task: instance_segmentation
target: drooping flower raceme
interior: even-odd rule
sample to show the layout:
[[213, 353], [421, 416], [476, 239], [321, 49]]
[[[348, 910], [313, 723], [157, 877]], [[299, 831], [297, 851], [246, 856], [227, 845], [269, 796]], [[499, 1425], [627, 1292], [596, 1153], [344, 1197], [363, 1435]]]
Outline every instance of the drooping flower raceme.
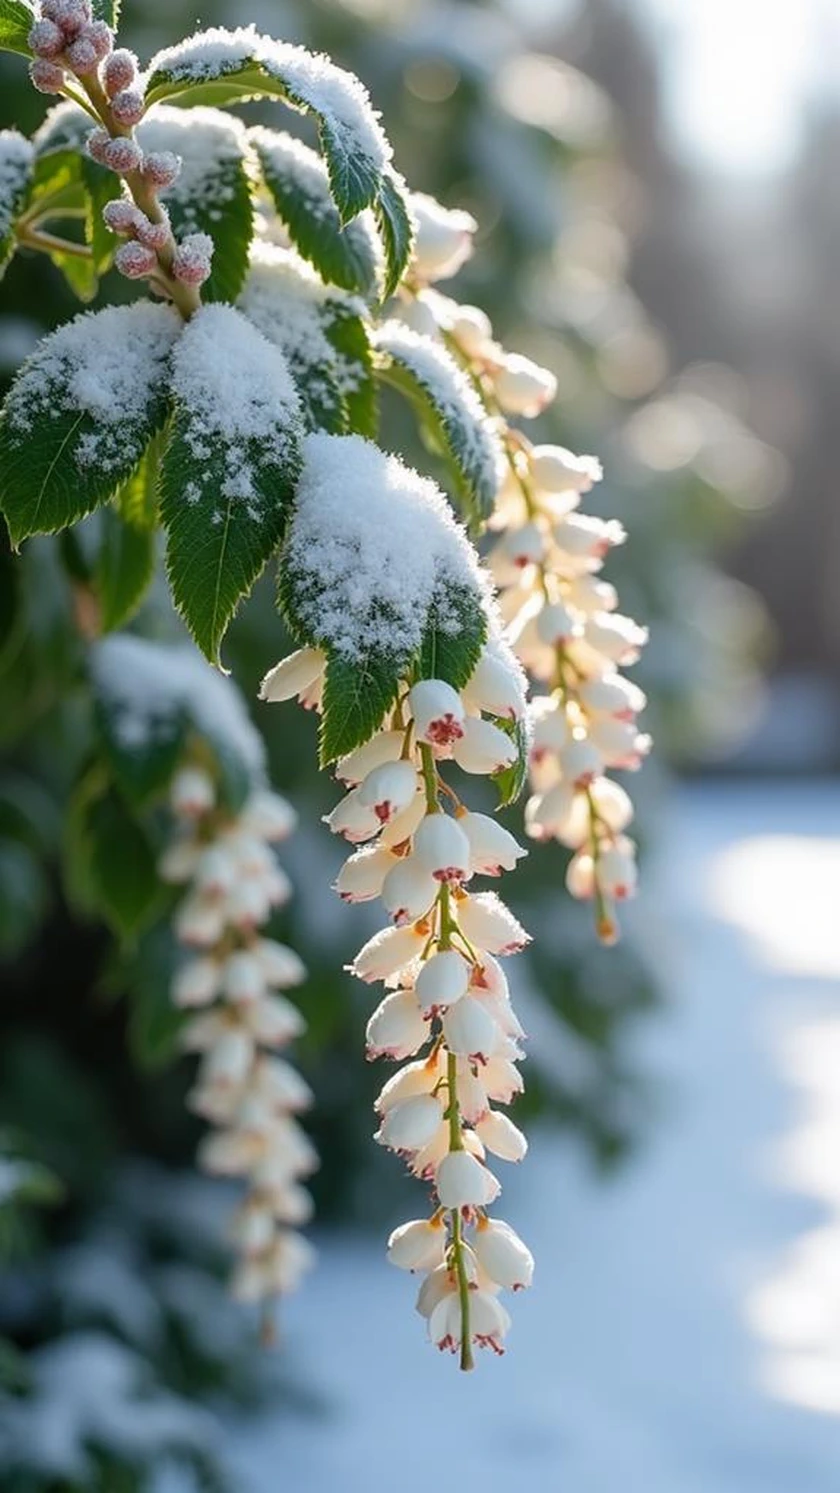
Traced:
[[274, 909], [285, 902], [291, 889], [271, 847], [292, 832], [295, 815], [283, 798], [269, 791], [254, 791], [237, 816], [220, 808], [213, 779], [202, 767], [184, 766], [172, 783], [171, 804], [178, 828], [159, 866], [163, 879], [188, 888], [177, 912], [175, 929], [187, 955], [173, 982], [172, 998], [178, 1007], [194, 1013], [182, 1031], [185, 1050], [202, 1054], [197, 1081], [189, 1097], [190, 1108], [219, 1128], [200, 1145], [199, 1162], [212, 1174], [245, 1178], [248, 1190], [231, 1224], [231, 1237], [239, 1256], [232, 1289], [242, 1301], [263, 1301], [294, 1289], [313, 1258], [309, 1243], [295, 1230], [311, 1216], [311, 1199], [299, 1182], [317, 1167], [317, 1154], [295, 1116], [311, 1104], [310, 1089], [296, 1069], [278, 1054], [306, 1028], [299, 1011], [282, 992], [301, 983], [306, 973], [296, 953], [260, 932]]

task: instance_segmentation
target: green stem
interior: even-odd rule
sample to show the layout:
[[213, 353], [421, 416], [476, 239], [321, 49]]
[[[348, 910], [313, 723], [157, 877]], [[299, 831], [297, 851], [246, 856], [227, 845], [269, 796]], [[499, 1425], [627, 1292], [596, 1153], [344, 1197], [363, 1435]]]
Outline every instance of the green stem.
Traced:
[[21, 245], [46, 253], [58, 252], [82, 258], [92, 258], [92, 250], [89, 246], [65, 239], [48, 232], [27, 227], [17, 231], [18, 239]]
[[440, 812], [437, 770], [431, 746], [421, 742], [420, 747], [421, 767], [426, 795], [426, 801], [427, 813], [431, 814]]

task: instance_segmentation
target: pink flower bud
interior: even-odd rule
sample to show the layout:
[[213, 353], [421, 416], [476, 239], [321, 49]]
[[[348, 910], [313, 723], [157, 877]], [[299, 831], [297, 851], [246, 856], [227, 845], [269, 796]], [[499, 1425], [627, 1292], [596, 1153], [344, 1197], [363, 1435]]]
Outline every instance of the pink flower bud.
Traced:
[[45, 58], [38, 58], [30, 64], [29, 73], [32, 84], [39, 91], [46, 94], [55, 94], [61, 92], [64, 84], [65, 74], [61, 67]]
[[42, 16], [55, 22], [62, 30], [67, 40], [75, 37], [91, 20], [91, 9], [86, 0], [42, 0], [41, 10]]
[[81, 34], [66, 47], [65, 54], [66, 62], [73, 72], [80, 76], [85, 76], [94, 72], [98, 65], [99, 59], [96, 48], [86, 34]]
[[95, 20], [85, 30], [84, 34], [92, 45], [100, 62], [107, 58], [111, 51], [113, 44], [113, 32], [106, 22], [102, 20]]
[[112, 111], [115, 119], [121, 124], [127, 126], [133, 126], [141, 120], [145, 111], [145, 101], [142, 94], [138, 91], [133, 89], [125, 89], [116, 94], [112, 101]]
[[142, 152], [138, 144], [132, 139], [120, 137], [110, 139], [103, 151], [103, 162], [111, 169], [121, 175], [126, 175], [140, 168], [143, 160]]
[[113, 98], [121, 92], [131, 87], [137, 75], [137, 63], [135, 55], [129, 50], [121, 48], [113, 51], [106, 61], [103, 71], [103, 78], [104, 86], [109, 98]]
[[172, 275], [186, 285], [198, 286], [205, 282], [211, 272], [211, 263], [213, 251], [213, 242], [209, 235], [202, 233], [188, 235], [176, 248], [172, 264]]
[[64, 48], [64, 36], [59, 27], [52, 21], [48, 19], [43, 19], [33, 24], [28, 37], [29, 45], [38, 57], [50, 59], [58, 56]]
[[135, 235], [137, 224], [142, 215], [135, 205], [123, 197], [111, 201], [104, 206], [102, 214], [106, 226], [113, 232], [124, 236]]
[[140, 243], [158, 253], [165, 248], [171, 237], [171, 230], [168, 218], [158, 223], [152, 223], [145, 215], [139, 214], [135, 230], [135, 236]]
[[150, 184], [158, 189], [163, 190], [172, 185], [179, 175], [181, 167], [181, 158], [169, 151], [148, 153], [143, 163], [142, 173], [145, 180]]
[[86, 149], [91, 158], [103, 165], [107, 165], [106, 151], [111, 142], [111, 138], [107, 131], [101, 128], [95, 128], [86, 136]]
[[150, 274], [157, 267], [157, 258], [154, 251], [139, 243], [132, 240], [123, 245], [117, 250], [114, 260], [115, 266], [121, 274], [130, 279], [140, 279]]

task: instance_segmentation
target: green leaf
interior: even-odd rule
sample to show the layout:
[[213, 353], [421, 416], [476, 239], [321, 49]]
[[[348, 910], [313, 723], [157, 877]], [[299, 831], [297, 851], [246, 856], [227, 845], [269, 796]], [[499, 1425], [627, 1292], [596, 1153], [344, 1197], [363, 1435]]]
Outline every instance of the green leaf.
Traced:
[[23, 620], [23, 601], [20, 568], [17, 560], [12, 551], [5, 524], [0, 521], [0, 663], [19, 635]]
[[104, 20], [115, 30], [117, 29], [121, 8], [121, 0], [92, 0], [92, 11], [94, 18]]
[[411, 256], [414, 234], [404, 195], [404, 183], [394, 172], [386, 172], [382, 181], [374, 212], [385, 256], [386, 270], [383, 291], [383, 300], [394, 294], [407, 267]]
[[161, 517], [168, 534], [167, 567], [175, 603], [195, 639], [212, 663], [218, 662], [221, 639], [240, 600], [247, 595], [282, 536], [300, 463], [301, 409], [283, 357], [238, 310], [220, 305], [203, 307], [186, 327], [175, 353], [173, 386], [176, 398], [175, 413], [161, 468]]
[[243, 285], [254, 228], [254, 220], [247, 134], [241, 122], [220, 110], [207, 108], [187, 110], [159, 105], [137, 128], [139, 142], [147, 152], [170, 151], [182, 158], [182, 171], [176, 182], [161, 195], [177, 237], [196, 232], [208, 233], [214, 241], [211, 275], [202, 288], [202, 301], [235, 301]]
[[102, 528], [99, 551], [93, 573], [94, 588], [99, 604], [100, 631], [106, 633], [119, 628], [136, 612], [154, 574], [156, 550], [154, 532], [126, 521], [112, 506], [101, 512]]
[[15, 225], [27, 199], [33, 170], [34, 158], [33, 148], [29, 140], [15, 129], [0, 130], [0, 279], [14, 254], [16, 246]]
[[166, 377], [169, 354], [183, 324], [167, 307], [138, 303], [80, 316], [43, 340], [15, 377], [0, 417], [0, 500], [14, 546], [32, 534], [54, 532], [74, 523], [108, 499], [131, 473], [166, 415]]
[[20, 953], [35, 935], [45, 911], [48, 899], [47, 886], [43, 870], [31, 850], [18, 841], [2, 839], [0, 843], [0, 958], [8, 959]]
[[130, 1009], [128, 1040], [132, 1057], [142, 1069], [156, 1070], [170, 1062], [177, 1055], [179, 1035], [189, 1014], [174, 1006], [171, 995], [172, 982], [179, 958], [179, 951], [170, 927], [164, 923], [143, 934], [121, 972], [126, 986]]
[[343, 227], [331, 196], [327, 170], [317, 153], [288, 134], [257, 127], [249, 131], [249, 139], [256, 152], [266, 187], [298, 253], [312, 264], [324, 281], [366, 296], [375, 294], [377, 277], [377, 254], [375, 237], [368, 219], [362, 215]]
[[372, 656], [350, 662], [334, 654], [327, 664], [323, 695], [319, 740], [319, 754], [321, 766], [325, 766], [368, 740], [379, 728], [385, 715], [395, 705], [402, 674], [400, 667], [394, 660], [382, 655]]
[[28, 57], [32, 55], [28, 42], [28, 35], [35, 18], [31, 9], [20, 0], [0, 0], [0, 49], [16, 52]]
[[86, 304], [94, 300], [98, 289], [98, 276], [92, 255], [75, 254], [63, 251], [51, 250], [48, 256], [55, 267], [62, 273], [70, 288], [79, 300]]
[[85, 221], [86, 241], [92, 252], [94, 272], [98, 280], [111, 265], [117, 246], [116, 236], [107, 228], [102, 215], [104, 207], [117, 195], [113, 173], [97, 163], [85, 154], [82, 158], [82, 178], [87, 196], [87, 209]]
[[493, 780], [499, 792], [499, 806], [504, 807], [516, 802], [519, 798], [525, 786], [528, 770], [528, 735], [524, 720], [513, 721], [502, 717], [494, 718], [494, 723], [515, 741], [517, 749], [517, 758], [512, 765], [493, 775]]
[[[132, 700], [130, 693], [111, 688], [107, 674], [99, 670], [95, 660], [93, 674], [96, 708], [96, 721], [107, 762], [120, 789], [131, 803], [139, 805], [160, 794], [168, 787], [185, 749], [189, 724], [188, 714], [184, 701], [163, 691], [158, 697]], [[106, 655], [101, 647], [95, 656], [104, 659]]]
[[144, 830], [130, 812], [125, 802], [115, 790], [111, 789], [89, 806], [87, 821], [90, 884], [97, 900], [98, 910], [121, 937], [132, 937], [152, 916], [161, 893], [155, 851]]
[[333, 197], [343, 223], [376, 201], [389, 150], [367, 94], [359, 80], [324, 57], [317, 57], [303, 48], [258, 35], [253, 29], [225, 32], [216, 27], [207, 43], [201, 33], [157, 55], [150, 64], [146, 92], [147, 105], [182, 96], [190, 103], [209, 103], [224, 107], [233, 102], [260, 97], [279, 98], [293, 108], [315, 115]]
[[82, 110], [70, 105], [62, 105], [51, 111], [33, 139], [36, 155], [36, 164], [26, 205], [27, 212], [37, 206], [40, 217], [60, 221], [64, 216], [78, 217], [80, 208], [84, 214], [85, 240], [92, 253], [89, 260], [62, 254], [50, 256], [65, 276], [75, 293], [85, 300], [93, 299], [100, 276], [110, 267], [118, 241], [103, 222], [102, 209], [119, 191], [114, 175], [89, 157], [85, 143], [91, 127], [91, 120]]
[[502, 455], [498, 436], [472, 384], [447, 351], [436, 342], [394, 321], [385, 323], [374, 336], [381, 376], [407, 397], [416, 410], [424, 433], [434, 448], [445, 457], [456, 498], [465, 519], [475, 528], [491, 514], [498, 487]]
[[367, 433], [375, 416], [375, 394], [368, 337], [359, 313], [361, 303], [325, 286], [308, 264], [294, 251], [268, 245], [255, 245], [250, 273], [239, 302], [240, 309], [284, 355], [295, 380], [308, 429], [340, 434], [359, 427]]
[[487, 617], [480, 598], [472, 588], [447, 579], [440, 582], [439, 596], [432, 604], [420, 652], [418, 678], [443, 680], [459, 690], [465, 686], [474, 671], [487, 637]]
[[116, 494], [115, 503], [123, 519], [134, 527], [151, 532], [156, 529], [158, 521], [158, 484], [160, 461], [165, 440], [165, 430], [154, 436], [139, 464]]

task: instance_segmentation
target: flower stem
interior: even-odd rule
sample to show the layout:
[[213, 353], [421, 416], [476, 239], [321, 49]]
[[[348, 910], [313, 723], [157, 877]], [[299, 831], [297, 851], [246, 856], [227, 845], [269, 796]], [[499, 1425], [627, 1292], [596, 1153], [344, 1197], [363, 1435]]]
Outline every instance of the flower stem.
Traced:
[[59, 252], [77, 257], [88, 259], [92, 257], [92, 251], [90, 247], [71, 240], [67, 240], [48, 232], [32, 227], [25, 227], [17, 232], [20, 245], [46, 253]]

